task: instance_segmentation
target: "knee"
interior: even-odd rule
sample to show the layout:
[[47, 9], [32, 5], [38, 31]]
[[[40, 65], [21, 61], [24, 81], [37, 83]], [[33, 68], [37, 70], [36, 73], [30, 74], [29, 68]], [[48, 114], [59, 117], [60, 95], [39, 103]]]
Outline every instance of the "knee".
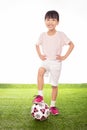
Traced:
[[52, 86], [52, 89], [55, 91], [59, 90], [58, 89], [58, 87], [56, 86]]
[[38, 72], [38, 76], [41, 77], [44, 75], [45, 71], [45, 69], [43, 68], [39, 68]]

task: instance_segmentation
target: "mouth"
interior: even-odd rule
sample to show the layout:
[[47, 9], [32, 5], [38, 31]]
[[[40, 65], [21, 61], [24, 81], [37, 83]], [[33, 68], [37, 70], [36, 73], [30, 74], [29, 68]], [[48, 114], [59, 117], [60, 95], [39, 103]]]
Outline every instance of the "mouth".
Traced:
[[53, 26], [52, 25], [48, 25], [49, 28], [53, 28]]

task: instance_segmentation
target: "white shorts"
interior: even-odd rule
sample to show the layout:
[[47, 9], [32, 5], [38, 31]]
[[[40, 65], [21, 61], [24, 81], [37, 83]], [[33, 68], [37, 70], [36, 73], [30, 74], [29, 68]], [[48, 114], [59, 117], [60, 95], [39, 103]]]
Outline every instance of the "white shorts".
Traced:
[[61, 70], [62, 62], [61, 62], [57, 60], [45, 60], [44, 62], [43, 60], [41, 67], [44, 67], [46, 70], [45, 75], [46, 77], [49, 73], [50, 75], [50, 84], [53, 86], [57, 86], [58, 84], [58, 82], [60, 75]]

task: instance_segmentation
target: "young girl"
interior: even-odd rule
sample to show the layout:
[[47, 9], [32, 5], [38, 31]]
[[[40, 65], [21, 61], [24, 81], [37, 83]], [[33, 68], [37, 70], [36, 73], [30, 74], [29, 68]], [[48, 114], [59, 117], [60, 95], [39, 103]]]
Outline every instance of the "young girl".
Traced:
[[[59, 113], [59, 111], [57, 107], [55, 106], [56, 100], [58, 93], [58, 82], [60, 75], [61, 69], [61, 65], [62, 61], [66, 59], [69, 55], [73, 49], [74, 47], [74, 45], [70, 39], [62, 32], [56, 30], [56, 27], [59, 23], [59, 15], [57, 11], [53, 10], [49, 11], [45, 14], [45, 24], [48, 29], [48, 31], [47, 32], [43, 32], [40, 36], [38, 41], [36, 45], [36, 50], [40, 59], [42, 60], [42, 64], [38, 71], [37, 81], [38, 87], [38, 95], [34, 98], [33, 103], [38, 103], [43, 102], [43, 92], [44, 78], [44, 74], [49, 72], [50, 74], [50, 83], [52, 87], [52, 92], [50, 108], [50, 113], [54, 115], [60, 114]], [[69, 47], [67, 51], [64, 56], [61, 56], [62, 48], [64, 45], [68, 45]]]

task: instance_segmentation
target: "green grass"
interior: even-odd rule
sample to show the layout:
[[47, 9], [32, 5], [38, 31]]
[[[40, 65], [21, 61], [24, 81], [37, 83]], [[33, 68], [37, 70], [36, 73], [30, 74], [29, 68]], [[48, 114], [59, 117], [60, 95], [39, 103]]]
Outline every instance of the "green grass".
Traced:
[[[32, 104], [33, 96], [33, 95], [37, 94], [37, 88], [35, 84], [0, 84], [0, 130], [46, 130], [87, 130], [87, 84], [60, 84], [59, 87], [59, 94], [57, 100], [56, 107], [57, 105], [60, 111], [60, 115], [56, 116], [54, 116], [50, 115], [48, 119], [44, 121], [38, 121], [33, 119], [30, 113]], [[50, 85], [45, 85], [44, 88], [44, 99], [47, 104], [50, 105], [51, 95], [51, 89]]]

